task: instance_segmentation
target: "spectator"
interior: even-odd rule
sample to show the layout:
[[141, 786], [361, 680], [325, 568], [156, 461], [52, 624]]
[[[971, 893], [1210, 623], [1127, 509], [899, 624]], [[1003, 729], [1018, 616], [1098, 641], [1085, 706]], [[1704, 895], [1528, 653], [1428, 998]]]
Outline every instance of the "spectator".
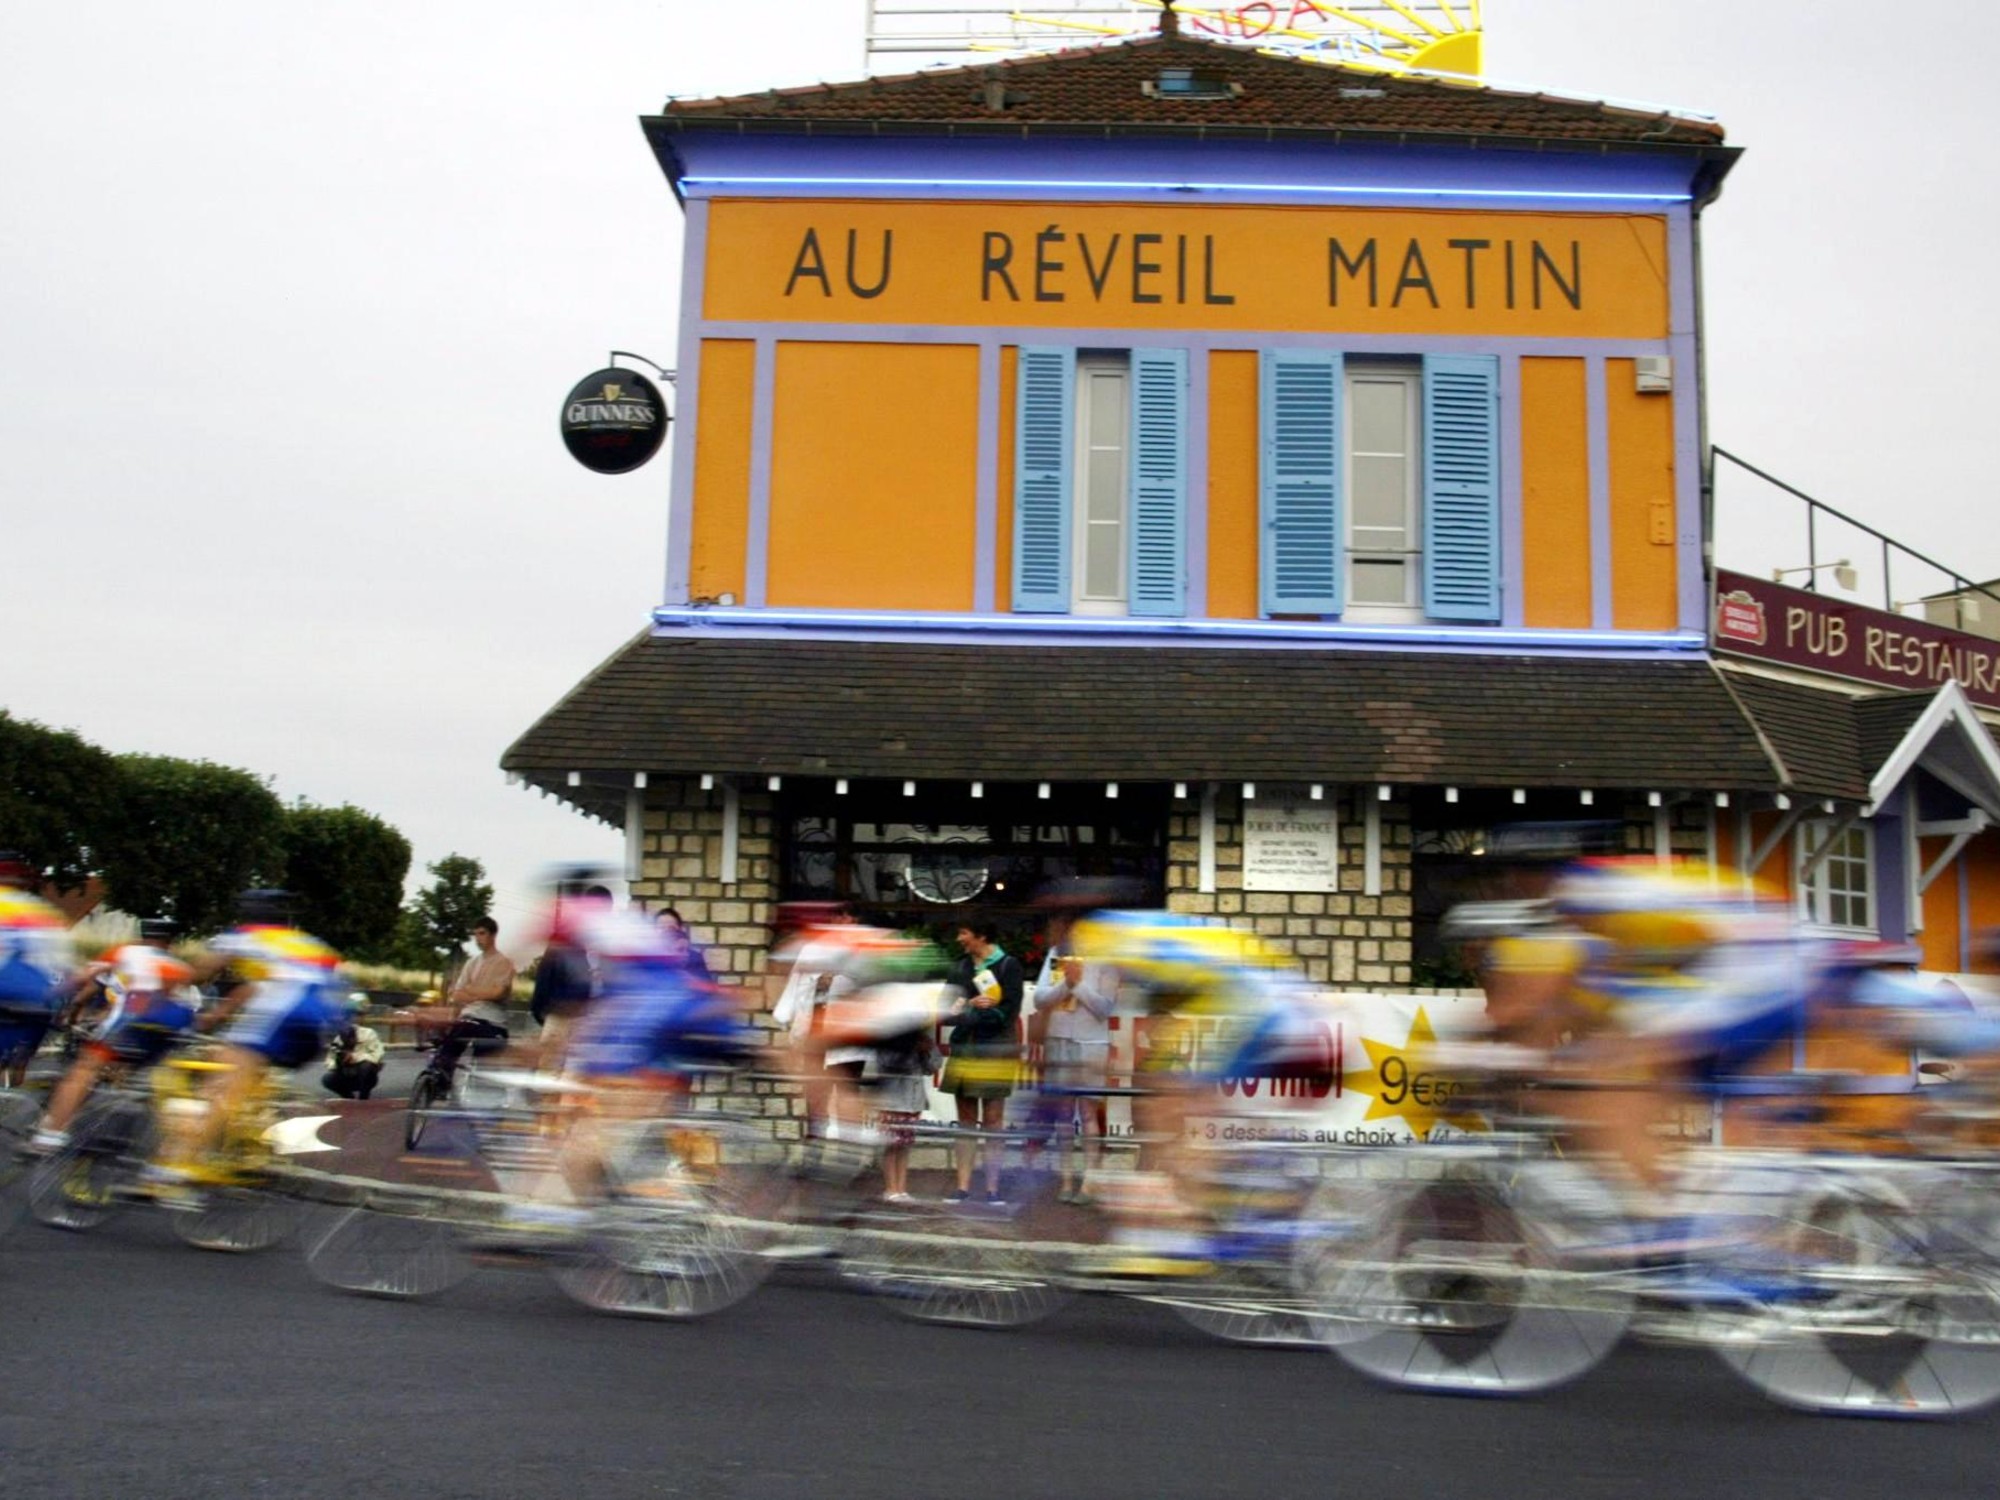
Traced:
[[[955, 937], [964, 954], [949, 978], [962, 996], [949, 1020], [950, 1054], [941, 1087], [956, 1096], [958, 1125], [996, 1133], [1003, 1125], [1006, 1102], [1017, 1080], [1020, 1052], [1018, 1026], [1022, 1005], [1024, 978], [1021, 963], [994, 942], [994, 929], [985, 918], [972, 918], [961, 924]], [[999, 1187], [1002, 1152], [997, 1142], [981, 1141], [980, 1157], [988, 1202], [1002, 1202]], [[969, 1196], [974, 1155], [972, 1140], [959, 1141], [956, 1151], [956, 1187], [946, 1198], [957, 1202]]]
[[[1106, 1102], [1102, 1091], [1107, 1081], [1110, 1046], [1109, 1021], [1117, 1002], [1117, 975], [1109, 965], [1085, 962], [1064, 949], [1074, 913], [1062, 913], [1051, 923], [1049, 952], [1033, 997], [1037, 1016], [1047, 1016], [1043, 1039], [1043, 1084], [1051, 1093], [1060, 1151], [1060, 1202], [1088, 1202], [1082, 1182], [1099, 1167], [1106, 1126]], [[1073, 1177], [1075, 1122], [1080, 1115], [1083, 1144], [1083, 1177]]]
[[322, 1077], [323, 1087], [343, 1098], [368, 1100], [381, 1076], [385, 1049], [379, 1035], [371, 1028], [351, 1022], [338, 1033], [328, 1054], [328, 1070]]
[[680, 913], [671, 906], [658, 912], [659, 925], [679, 959], [695, 978], [705, 983], [714, 983], [713, 975], [700, 950], [693, 942]]
[[511, 994], [516, 974], [515, 964], [497, 948], [497, 924], [491, 916], [483, 916], [473, 924], [472, 937], [478, 952], [460, 971], [453, 984], [446, 1003], [454, 1012], [454, 1019], [438, 1043], [438, 1060], [448, 1075], [469, 1045], [482, 1055], [505, 1047], [509, 1034], [505, 1004]]

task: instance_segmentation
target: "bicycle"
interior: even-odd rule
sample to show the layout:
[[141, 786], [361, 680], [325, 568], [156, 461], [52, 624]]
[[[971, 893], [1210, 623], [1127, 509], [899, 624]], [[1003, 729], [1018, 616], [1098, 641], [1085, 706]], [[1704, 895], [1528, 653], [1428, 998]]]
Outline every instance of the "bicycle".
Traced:
[[477, 1061], [481, 1039], [473, 1039], [454, 1062], [447, 1063], [442, 1055], [448, 1039], [443, 1034], [429, 1046], [429, 1058], [412, 1085], [405, 1116], [405, 1149], [418, 1151], [435, 1113], [440, 1110], [461, 1109], [504, 1102], [501, 1094], [491, 1094], [482, 1089]]
[[[208, 1109], [198, 1084], [225, 1065], [194, 1056], [166, 1057], [142, 1074], [102, 1084], [74, 1123], [67, 1143], [41, 1160], [29, 1174], [28, 1205], [39, 1222], [78, 1233], [96, 1228], [125, 1205], [154, 1198], [142, 1180], [145, 1167], [157, 1156], [167, 1116]], [[268, 1136], [279, 1115], [280, 1084], [266, 1074], [225, 1127], [219, 1148], [189, 1166], [186, 1202], [170, 1204], [175, 1235], [192, 1247], [248, 1253], [271, 1247], [291, 1232], [297, 1207], [274, 1191], [272, 1178], [278, 1155]]]

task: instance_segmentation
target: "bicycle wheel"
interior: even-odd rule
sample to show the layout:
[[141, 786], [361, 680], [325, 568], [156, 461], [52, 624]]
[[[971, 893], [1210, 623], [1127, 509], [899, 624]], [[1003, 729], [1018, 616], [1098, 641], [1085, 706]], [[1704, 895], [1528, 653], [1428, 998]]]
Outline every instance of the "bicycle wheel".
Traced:
[[1614, 1273], [1594, 1273], [1580, 1265], [1578, 1252], [1616, 1242], [1616, 1217], [1606, 1196], [1579, 1173], [1509, 1162], [1446, 1163], [1438, 1180], [1376, 1184], [1358, 1190], [1352, 1209], [1356, 1227], [1349, 1237], [1314, 1242], [1303, 1251], [1296, 1269], [1328, 1344], [1349, 1367], [1389, 1384], [1449, 1393], [1518, 1394], [1550, 1388], [1578, 1377], [1610, 1354], [1631, 1318], [1631, 1295]]
[[865, 1224], [847, 1231], [840, 1251], [839, 1270], [844, 1279], [886, 1302], [898, 1315], [925, 1323], [995, 1329], [1025, 1326], [1049, 1315], [1068, 1295], [1057, 1279], [1054, 1259], [1019, 1239], [1011, 1220], [941, 1213], [900, 1216], [891, 1224]]
[[603, 1209], [581, 1245], [554, 1263], [551, 1274], [566, 1294], [593, 1310], [622, 1315], [685, 1320], [712, 1314], [742, 1299], [762, 1280], [766, 1264], [739, 1232], [739, 1221], [721, 1205], [695, 1200], [672, 1204], [619, 1203]]
[[172, 1212], [173, 1229], [177, 1237], [194, 1248], [231, 1253], [250, 1253], [268, 1249], [285, 1239], [296, 1225], [301, 1211], [300, 1204], [263, 1186], [214, 1187], [203, 1191], [199, 1204]]
[[1146, 1299], [1167, 1304], [1184, 1321], [1207, 1335], [1227, 1342], [1270, 1348], [1313, 1348], [1321, 1343], [1309, 1301], [1291, 1284], [1291, 1278], [1280, 1268], [1256, 1264], [1235, 1264], [1223, 1266], [1210, 1276], [1195, 1279], [1182, 1289]]
[[128, 1200], [143, 1158], [151, 1124], [145, 1105], [135, 1098], [95, 1101], [74, 1123], [69, 1144], [39, 1161], [30, 1173], [27, 1190], [29, 1209], [38, 1221], [48, 1226], [80, 1232], [95, 1228]]
[[448, 1088], [443, 1079], [427, 1068], [414, 1082], [406, 1110], [405, 1145], [407, 1151], [416, 1151], [431, 1122], [428, 1112], [436, 1108], [446, 1097]]
[[448, 1290], [469, 1275], [473, 1264], [460, 1248], [452, 1226], [427, 1217], [358, 1207], [342, 1211], [308, 1248], [305, 1259], [310, 1273], [323, 1284], [353, 1293], [399, 1299], [417, 1299]]
[[1769, 1336], [1745, 1347], [1718, 1349], [1723, 1360], [1769, 1397], [1787, 1406], [1826, 1414], [1900, 1417], [1945, 1415], [1971, 1411], [2000, 1400], [2000, 1321], [1993, 1282], [1977, 1268], [1956, 1267], [1925, 1212], [1867, 1187], [1821, 1183], [1785, 1205], [1766, 1234], [1749, 1245], [1751, 1264], [1785, 1289], [1768, 1307]]

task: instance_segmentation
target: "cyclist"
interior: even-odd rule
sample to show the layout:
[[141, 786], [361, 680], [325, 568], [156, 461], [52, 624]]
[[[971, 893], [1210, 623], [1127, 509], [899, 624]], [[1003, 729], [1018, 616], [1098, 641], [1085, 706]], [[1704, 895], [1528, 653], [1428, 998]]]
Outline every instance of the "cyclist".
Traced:
[[195, 1022], [200, 999], [192, 987], [193, 970], [169, 951], [176, 928], [170, 921], [147, 919], [140, 923], [139, 940], [114, 949], [98, 967], [110, 1011], [94, 1039], [88, 1042], [52, 1094], [46, 1114], [30, 1145], [37, 1153], [57, 1150], [68, 1142], [68, 1127], [107, 1068], [120, 1063], [139, 1069], [161, 1058]]
[[[599, 993], [577, 1022], [567, 1050], [567, 1067], [596, 1090], [557, 1158], [562, 1177], [581, 1203], [592, 1203], [604, 1197], [608, 1144], [602, 1129], [604, 1121], [636, 1118], [654, 1111], [674, 1093], [692, 1067], [740, 1065], [758, 1052], [758, 1038], [737, 1001], [720, 987], [697, 980], [660, 926], [639, 910], [615, 911], [607, 898], [561, 902], [555, 928], [561, 940], [587, 953], [598, 969]], [[581, 1211], [543, 1208], [532, 1216], [566, 1224], [580, 1216]]]
[[1663, 1140], [1655, 1130], [1663, 1097], [1693, 1083], [1739, 1072], [1795, 1027], [1824, 970], [1824, 955], [1800, 937], [1784, 905], [1693, 862], [1664, 868], [1651, 858], [1595, 858], [1572, 865], [1553, 885], [1546, 911], [1554, 920], [1493, 943], [1485, 966], [1490, 1015], [1517, 1039], [1548, 1048], [1548, 1068], [1554, 1076], [1591, 1086], [1560, 1092], [1558, 1109], [1627, 1169], [1640, 1189], [1661, 1183]]
[[0, 1086], [25, 1083], [27, 1070], [71, 987], [72, 944], [61, 912], [35, 894], [40, 878], [23, 854], [0, 850]]
[[239, 899], [239, 925], [209, 944], [220, 973], [216, 982], [221, 996], [211, 1027], [220, 1043], [216, 1061], [223, 1065], [205, 1088], [207, 1110], [171, 1118], [159, 1161], [148, 1173], [167, 1192], [186, 1179], [188, 1166], [216, 1144], [268, 1067], [297, 1068], [320, 1057], [327, 1037], [345, 1022], [345, 1006], [333, 978], [338, 957], [329, 947], [290, 924], [290, 894], [273, 890], [253, 890]]
[[1221, 1077], [1323, 1077], [1337, 1068], [1328, 1036], [1303, 987], [1283, 957], [1239, 929], [1167, 912], [1113, 910], [1096, 912], [1075, 925], [1066, 949], [1088, 961], [1111, 964], [1144, 998], [1147, 1047], [1136, 1069], [1145, 1091], [1133, 1100], [1134, 1123], [1144, 1137], [1150, 1170], [1113, 1176], [1086, 1187], [1125, 1221], [1113, 1239], [1128, 1252], [1108, 1265], [1111, 1275], [1187, 1275], [1207, 1268], [1207, 1241], [1194, 1229], [1201, 1216], [1186, 1129], [1196, 1100]]

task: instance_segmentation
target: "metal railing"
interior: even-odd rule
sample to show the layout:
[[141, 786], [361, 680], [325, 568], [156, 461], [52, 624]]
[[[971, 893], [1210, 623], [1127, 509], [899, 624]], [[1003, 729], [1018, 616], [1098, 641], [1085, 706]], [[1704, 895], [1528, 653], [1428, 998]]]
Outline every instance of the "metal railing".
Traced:
[[1898, 553], [1952, 580], [1952, 593], [1960, 597], [1977, 593], [2000, 607], [2000, 594], [1871, 526], [1822, 501], [1719, 446], [1711, 446], [1711, 493], [1713, 489], [1713, 460], [1724, 460], [1803, 502], [1807, 513], [1807, 580], [1803, 587], [1817, 593], [1819, 572], [1822, 565], [1817, 554], [1819, 517], [1821, 513], [1874, 539], [1880, 545], [1883, 571], [1882, 586], [1885, 611], [1900, 613], [1892, 584], [1892, 556]]

